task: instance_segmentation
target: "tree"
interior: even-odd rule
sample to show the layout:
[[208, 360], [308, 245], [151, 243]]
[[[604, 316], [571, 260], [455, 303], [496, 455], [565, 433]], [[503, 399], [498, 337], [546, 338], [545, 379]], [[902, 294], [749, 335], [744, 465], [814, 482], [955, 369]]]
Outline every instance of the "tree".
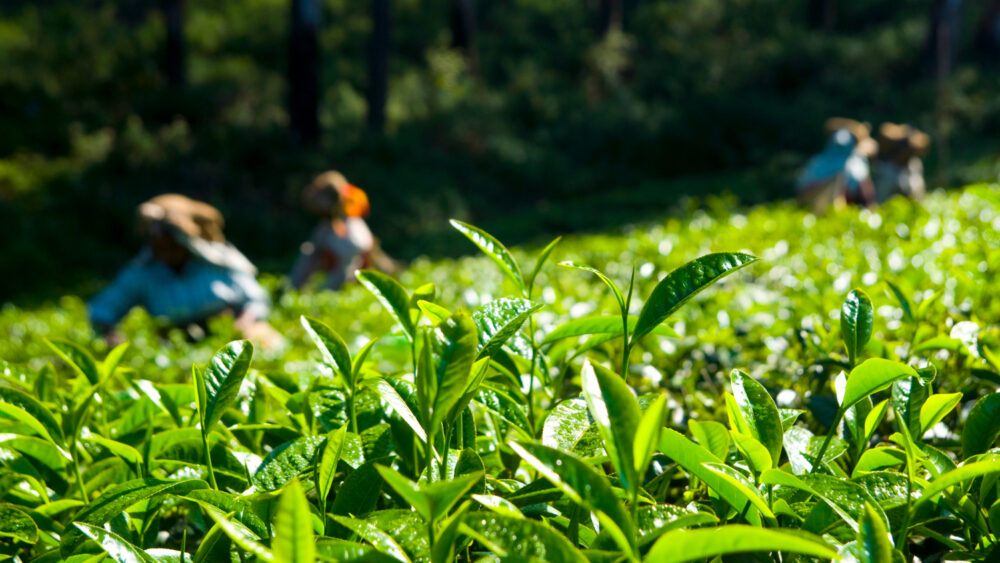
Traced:
[[386, 119], [386, 106], [388, 91], [388, 63], [390, 47], [390, 22], [391, 0], [372, 0], [372, 32], [369, 44], [369, 73], [368, 78], [367, 101], [368, 110], [367, 119], [368, 126], [371, 131], [380, 133], [384, 131]]
[[927, 54], [931, 72], [939, 78], [949, 76], [956, 60], [960, 34], [960, 28], [962, 0], [933, 0], [930, 13], [930, 25], [925, 50]]
[[476, 17], [475, 0], [451, 0], [450, 4], [449, 15], [453, 47], [462, 51], [466, 57], [470, 72], [477, 73], [479, 64], [478, 59], [478, 52], [476, 46]]
[[599, 35], [603, 37], [612, 32], [618, 32], [622, 31], [623, 21], [623, 9], [622, 0], [600, 0], [599, 10], [598, 29]]
[[977, 25], [975, 40], [975, 45], [980, 54], [995, 62], [1000, 56], [1000, 0], [993, 0], [987, 4]]
[[837, 5], [836, 0], [809, 0], [808, 5], [808, 26], [813, 29], [832, 30], [836, 25]]
[[162, 9], [166, 26], [166, 39], [164, 61], [164, 70], [168, 83], [172, 86], [180, 86], [186, 82], [186, 70], [183, 25], [183, 0], [162, 0]]
[[317, 38], [321, 16], [321, 0], [292, 0], [291, 28], [289, 46], [289, 109], [291, 134], [294, 142], [314, 142], [319, 136], [318, 112], [319, 94], [319, 56]]

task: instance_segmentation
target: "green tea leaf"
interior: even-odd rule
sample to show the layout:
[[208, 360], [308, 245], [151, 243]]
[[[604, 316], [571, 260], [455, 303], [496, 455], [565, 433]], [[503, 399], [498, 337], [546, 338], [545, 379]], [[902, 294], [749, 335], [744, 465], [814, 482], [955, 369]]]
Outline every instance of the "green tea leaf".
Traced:
[[[689, 473], [702, 481], [724, 500], [734, 507], [739, 513], [743, 513], [750, 501], [743, 490], [720, 476], [718, 472], [709, 470], [705, 464], [721, 464], [722, 460], [715, 456], [705, 448], [696, 444], [672, 429], [666, 428], [662, 431], [660, 442], [661, 451], [676, 462]], [[755, 525], [760, 523], [760, 518], [757, 511], [747, 511], [746, 516], [748, 520]]]
[[738, 253], [717, 253], [700, 257], [676, 269], [661, 280], [656, 286], [640, 312], [639, 318], [629, 343], [635, 343], [663, 322], [674, 312], [694, 296], [719, 280], [758, 260], [755, 256]]
[[729, 554], [752, 552], [775, 552], [796, 553], [831, 560], [840, 559], [836, 551], [820, 538], [800, 532], [792, 532], [760, 528], [736, 524], [712, 528], [689, 530], [677, 530], [666, 533], [654, 544], [647, 555], [647, 560], [662, 563], [673, 563], [698, 560]]
[[316, 494], [320, 500], [320, 508], [325, 510], [327, 499], [331, 490], [337, 467], [346, 440], [347, 426], [345, 425], [327, 434], [325, 443], [317, 464], [315, 475]]
[[[251, 554], [255, 555], [258, 559], [267, 563], [273, 563], [275, 559], [271, 551], [261, 543], [261, 538], [239, 521], [234, 519], [211, 503], [196, 500], [196, 502], [226, 536], [236, 545]], [[203, 552], [200, 546], [194, 561], [198, 561], [198, 553]], [[206, 542], [212, 532], [206, 535]]]
[[405, 288], [393, 278], [380, 272], [372, 270], [361, 270], [357, 272], [357, 280], [376, 297], [376, 298], [397, 321], [409, 341], [414, 341], [415, 329], [409, 311], [409, 296]]
[[211, 428], [221, 417], [224, 411], [230, 407], [235, 401], [244, 378], [248, 372], [253, 353], [253, 347], [250, 342], [245, 340], [232, 342], [226, 345], [216, 353], [203, 373], [206, 393], [206, 400], [204, 416], [205, 425], [203, 431], [208, 432]]
[[321, 352], [325, 363], [340, 374], [350, 390], [354, 388], [354, 381], [351, 356], [346, 344], [338, 333], [319, 320], [302, 315], [300, 319], [301, 323], [307, 334]]
[[854, 368], [848, 376], [843, 399], [841, 410], [845, 410], [872, 394], [887, 388], [894, 382], [905, 377], [916, 377], [918, 373], [912, 368], [899, 362], [878, 358], [871, 358]]
[[331, 514], [362, 516], [370, 512], [375, 508], [383, 487], [383, 480], [376, 468], [377, 463], [388, 463], [388, 457], [365, 462], [351, 472], [339, 489], [330, 510]]
[[527, 299], [511, 298], [503, 298], [492, 301], [476, 310], [472, 316], [478, 331], [479, 343], [479, 349], [477, 359], [491, 356], [505, 344], [511, 337], [515, 336], [522, 326], [532, 314], [541, 308], [542, 304], [534, 304]]
[[526, 280], [526, 286], [529, 292], [528, 297], [531, 297], [530, 293], [534, 286], [535, 281], [543, 266], [554, 249], [562, 239], [562, 236], [558, 236], [550, 242], [540, 253], [531, 272]]
[[866, 293], [860, 289], [854, 289], [848, 295], [843, 304], [840, 315], [841, 330], [851, 365], [855, 365], [858, 355], [864, 348], [872, 334], [874, 317], [872, 302]]
[[359, 537], [368, 542], [379, 551], [395, 558], [396, 560], [410, 563], [410, 559], [406, 553], [393, 537], [381, 530], [372, 523], [359, 519], [342, 516], [333, 516], [332, 518], [338, 523], [358, 535]]
[[85, 441], [97, 444], [105, 448], [114, 455], [135, 466], [143, 464], [143, 457], [141, 453], [133, 447], [118, 441], [112, 440], [95, 435], [83, 439]]
[[72, 342], [64, 340], [52, 340], [44, 339], [44, 341], [49, 348], [75, 372], [80, 376], [85, 378], [91, 385], [96, 385], [100, 380], [100, 369], [94, 357], [85, 349], [81, 346]]
[[451, 219], [450, 224], [457, 230], [465, 236], [498, 266], [502, 272], [510, 278], [523, 293], [525, 287], [523, 277], [519, 266], [509, 251], [501, 242], [483, 230], [470, 224]]
[[309, 508], [309, 504], [298, 480], [294, 478], [286, 487], [280, 498], [274, 520], [274, 536], [271, 547], [276, 562], [285, 563], [313, 563], [316, 559], [312, 518]]
[[303, 471], [312, 466], [321, 447], [324, 443], [324, 437], [318, 436], [306, 436], [283, 444], [272, 450], [262, 462], [252, 477], [253, 484], [263, 491], [273, 491], [280, 488]]
[[334, 538], [324, 537], [318, 540], [316, 546], [317, 557], [322, 560], [340, 563], [395, 563], [399, 560], [382, 553], [369, 546], [359, 543]]
[[653, 403], [647, 407], [640, 420], [633, 443], [633, 459], [635, 474], [638, 478], [644, 474], [654, 454], [658, 448], [660, 435], [665, 423], [667, 408], [667, 394], [661, 393]]
[[596, 513], [603, 526], [608, 529], [621, 549], [634, 552], [635, 547], [631, 541], [634, 525], [631, 518], [605, 478], [575, 456], [538, 444], [512, 442], [510, 446], [517, 454], [542, 475], [557, 487], [573, 501]]
[[691, 419], [688, 423], [689, 430], [701, 446], [713, 454], [717, 459], [724, 460], [728, 456], [731, 437], [729, 431], [722, 424], [712, 421], [699, 422]]
[[766, 447], [752, 436], [733, 431], [731, 436], [736, 446], [746, 459], [750, 467], [756, 474], [770, 469], [773, 465], [772, 459]]
[[[622, 336], [623, 324], [620, 316], [604, 315], [596, 315], [570, 320], [552, 330], [543, 340], [542, 344], [549, 344], [563, 339], [589, 335], [601, 335], [611, 338]], [[665, 336], [676, 338], [681, 338], [679, 334], [671, 328], [665, 325], [659, 325], [650, 331], [650, 334]], [[633, 331], [638, 321], [636, 316], [628, 316], [627, 321], [630, 331]]]
[[429, 429], [437, 429], [438, 425], [445, 421], [464, 394], [477, 349], [477, 330], [471, 318], [466, 313], [457, 313], [441, 324], [434, 332], [434, 347], [438, 361], [435, 371], [437, 389], [434, 398]]
[[1000, 392], [982, 397], [978, 400], [970, 412], [965, 424], [965, 428], [962, 434], [962, 459], [966, 459], [974, 455], [982, 453], [990, 449], [1000, 434]]
[[38, 400], [25, 393], [10, 387], [0, 387], [0, 411], [29, 426], [41, 436], [58, 446], [63, 447], [65, 442], [61, 426], [52, 413]]
[[640, 411], [638, 403], [631, 390], [622, 378], [603, 366], [592, 364], [587, 359], [581, 369], [580, 376], [584, 394], [591, 414], [603, 438], [605, 447], [620, 478], [628, 491], [634, 493], [639, 487], [633, 456], [633, 440], [636, 435], [640, 419]]
[[24, 511], [21, 507], [6, 503], [0, 504], [0, 537], [12, 538], [16, 541], [33, 544], [38, 541], [38, 529], [34, 521], [29, 514]]
[[382, 378], [377, 378], [365, 381], [365, 384], [379, 395], [413, 431], [416, 436], [423, 442], [426, 443], [428, 439], [426, 434], [417, 417], [411, 410], [406, 402], [398, 392], [389, 382]]
[[893, 563], [893, 547], [891, 537], [883, 519], [870, 504], [866, 504], [864, 513], [861, 517], [860, 526], [857, 537], [857, 544], [861, 554], [860, 563]]
[[181, 498], [188, 499], [200, 505], [208, 504], [213, 506], [245, 526], [258, 537], [268, 537], [269, 535], [266, 524], [254, 511], [248, 498], [212, 489], [199, 489], [188, 492]]
[[922, 435], [920, 417], [922, 407], [930, 394], [930, 385], [923, 384], [918, 376], [895, 381], [892, 386], [891, 402], [902, 423], [906, 424], [911, 435], [918, 437]]
[[509, 561], [530, 561], [534, 559], [551, 563], [588, 563], [587, 559], [561, 534], [542, 522], [491, 513], [474, 512], [466, 515], [462, 522], [461, 531], [477, 540], [487, 549], [496, 555]]
[[[208, 488], [208, 484], [200, 480], [169, 481], [151, 478], [132, 480], [109, 488], [99, 497], [94, 500], [74, 516], [74, 521], [99, 526], [109, 521], [126, 509], [139, 502], [161, 494], [182, 495], [194, 490]], [[60, 540], [60, 548], [64, 556], [71, 554], [84, 539], [81, 533], [75, 530], [69, 530]]]
[[101, 527], [75, 521], [74, 526], [87, 537], [96, 541], [111, 559], [119, 563], [153, 563], [154, 559], [141, 549], [118, 535]]
[[846, 522], [855, 532], [859, 529], [859, 525], [857, 521], [850, 513], [829, 497], [825, 493], [824, 489], [818, 489], [811, 486], [805, 481], [790, 473], [776, 469], [771, 469], [761, 474], [760, 479], [761, 484], [770, 485], [777, 485], [794, 488], [805, 492], [816, 497], [830, 507], [830, 509]]
[[590, 266], [570, 261], [565, 261], [558, 264], [562, 266], [585, 271], [594, 274], [610, 289], [618, 304], [621, 314], [627, 314], [626, 300], [620, 289], [616, 283], [599, 270]]
[[962, 393], [953, 393], [951, 394], [933, 394], [929, 396], [921, 407], [920, 412], [920, 430], [919, 435], [921, 435], [929, 430], [939, 422], [961, 403]]
[[774, 401], [766, 389], [759, 383], [748, 375], [738, 370], [732, 370], [731, 377], [733, 395], [741, 413], [750, 430], [750, 435], [766, 447], [773, 464], [779, 463], [782, 448], [783, 428], [780, 414]]
[[947, 472], [932, 480], [928, 486], [924, 488], [920, 497], [913, 505], [911, 511], [916, 514], [919, 507], [928, 502], [937, 495], [956, 485], [982, 476], [1000, 473], [1000, 461], [980, 461], [967, 464]]

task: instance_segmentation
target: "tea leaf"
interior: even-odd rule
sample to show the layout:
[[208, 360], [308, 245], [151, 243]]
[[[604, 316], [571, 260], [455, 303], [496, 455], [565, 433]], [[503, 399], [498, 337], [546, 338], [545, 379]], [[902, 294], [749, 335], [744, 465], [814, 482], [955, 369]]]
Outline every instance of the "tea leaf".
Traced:
[[506, 275], [515, 283], [519, 290], [524, 291], [525, 285], [519, 266], [507, 248], [498, 240], [488, 233], [472, 225], [451, 218], [450, 224], [457, 230], [465, 236], [496, 264], [501, 270]]
[[0, 504], [0, 537], [7, 537], [22, 542], [33, 544], [38, 541], [38, 529], [34, 521], [29, 514], [24, 511], [21, 507], [6, 503]]
[[965, 429], [962, 435], [962, 458], [965, 459], [988, 450], [1000, 435], [1000, 394], [991, 394], [983, 397], [977, 401], [966, 420]]
[[129, 563], [144, 562], [153, 563], [154, 559], [141, 549], [118, 535], [103, 528], [75, 521], [74, 526], [87, 537], [96, 541], [111, 559], [119, 563]]
[[514, 561], [528, 561], [535, 559], [552, 563], [587, 563], [587, 559], [561, 534], [542, 522], [497, 514], [476, 512], [468, 514], [463, 518], [460, 530], [478, 541], [487, 549], [499, 557]]
[[783, 427], [780, 414], [774, 401], [764, 387], [754, 379], [739, 370], [732, 370], [731, 379], [734, 399], [739, 407], [739, 411], [749, 427], [750, 435], [766, 447], [770, 457], [774, 464], [778, 463], [782, 449]]
[[602, 366], [591, 364], [588, 359], [582, 367], [580, 375], [584, 394], [591, 414], [597, 425], [603, 439], [605, 447], [619, 476], [628, 491], [635, 492], [639, 486], [635, 472], [635, 462], [633, 458], [633, 440], [636, 435], [640, 419], [639, 405], [631, 390], [621, 377]]
[[321, 352], [326, 364], [340, 373], [348, 387], [353, 389], [354, 381], [351, 356], [347, 346], [339, 334], [319, 320], [302, 315], [300, 319], [301, 323], [307, 334]]
[[359, 270], [356, 275], [359, 282], [374, 295], [377, 299], [396, 320], [402, 329], [408, 340], [413, 341], [415, 333], [414, 325], [409, 313], [409, 296], [405, 288], [390, 276], [374, 270]]
[[705, 559], [728, 554], [751, 552], [776, 552], [795, 553], [832, 560], [840, 559], [837, 553], [821, 538], [800, 532], [796, 533], [735, 524], [720, 527], [692, 530], [677, 530], [666, 533], [655, 543], [647, 555], [647, 560], [663, 563], [672, 563]]
[[899, 362], [878, 358], [871, 358], [854, 368], [848, 376], [841, 408], [845, 410], [872, 394], [887, 388], [894, 382], [905, 377], [916, 377], [918, 373], [912, 368]]
[[650, 332], [694, 296], [719, 280], [757, 261], [756, 257], [747, 254], [735, 253], [718, 253], [704, 256], [687, 263], [669, 274], [658, 283], [642, 308], [635, 328], [629, 342], [634, 343]]
[[314, 542], [312, 518], [306, 498], [298, 480], [293, 479], [287, 486], [281, 496], [274, 519], [274, 525], [275, 535], [272, 541], [272, 549], [275, 561], [283, 563], [313, 563], [316, 559], [316, 552]]
[[873, 307], [870, 298], [862, 289], [854, 289], [848, 295], [843, 304], [840, 315], [841, 330], [851, 365], [855, 365], [858, 355], [867, 343], [872, 334], [874, 317]]
[[248, 371], [253, 354], [253, 345], [248, 341], [236, 341], [228, 344], [216, 353], [203, 373], [206, 395], [203, 431], [207, 432], [221, 417], [224, 411], [230, 407], [235, 402], [242, 382]]

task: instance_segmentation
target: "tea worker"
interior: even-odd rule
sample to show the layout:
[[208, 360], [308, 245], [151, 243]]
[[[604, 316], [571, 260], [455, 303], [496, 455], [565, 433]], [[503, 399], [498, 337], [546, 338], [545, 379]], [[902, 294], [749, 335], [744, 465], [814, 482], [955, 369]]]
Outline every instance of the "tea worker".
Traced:
[[230, 313], [236, 318], [235, 325], [246, 337], [266, 346], [279, 344], [283, 339], [264, 321], [269, 311], [269, 296], [256, 280], [256, 269], [243, 254], [224, 238], [222, 213], [210, 205], [176, 194], [165, 194], [153, 198], [138, 207], [137, 229], [146, 243], [138, 255], [119, 273], [111, 284], [88, 303], [88, 316], [95, 329], [114, 340], [121, 339], [113, 329], [132, 307], [140, 306], [156, 317], [178, 326], [197, 325], [216, 315]]
[[928, 135], [907, 124], [900, 125], [888, 122], [881, 125], [878, 132], [878, 154], [876, 162], [875, 184], [878, 202], [883, 202], [897, 194], [916, 199], [923, 197], [925, 190], [922, 159], [927, 153], [931, 141]]
[[878, 145], [871, 137], [868, 125], [851, 119], [841, 118], [829, 118], [825, 126], [829, 139], [822, 152], [810, 159], [797, 181], [797, 193], [800, 203], [811, 208], [814, 213], [821, 214], [829, 205], [851, 203], [867, 206], [875, 202], [875, 194], [868, 159], [876, 153]]
[[300, 254], [290, 274], [290, 281], [293, 287], [300, 288], [316, 273], [321, 272], [327, 275], [323, 287], [335, 290], [354, 279], [354, 272], [359, 269], [374, 268], [393, 273], [399, 267], [382, 250], [364, 219], [369, 213], [369, 200], [365, 192], [347, 181], [343, 175], [336, 171], [328, 171], [316, 177], [303, 193], [303, 204], [306, 210], [320, 218], [309, 240], [301, 245]]

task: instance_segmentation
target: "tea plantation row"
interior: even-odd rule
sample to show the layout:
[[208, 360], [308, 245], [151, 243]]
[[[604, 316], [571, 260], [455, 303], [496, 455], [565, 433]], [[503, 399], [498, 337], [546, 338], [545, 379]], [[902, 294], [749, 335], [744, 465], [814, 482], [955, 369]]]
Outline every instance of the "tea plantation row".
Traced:
[[784, 203], [744, 210], [715, 199], [704, 210], [616, 234], [568, 238], [543, 248], [511, 251], [471, 224], [452, 224], [487, 256], [413, 264], [399, 282], [371, 271], [343, 293], [280, 293], [278, 278], [273, 323], [288, 341], [265, 351], [236, 339], [231, 320], [214, 320], [208, 337], [192, 342], [178, 330], [166, 333], [139, 310], [122, 327], [130, 343], [110, 350], [87, 329], [83, 304], [77, 297], [29, 311], [7, 305], [0, 315], [0, 558], [47, 561], [598, 561], [777, 560], [977, 560], [1000, 555], [1000, 459], [993, 447], [1000, 432], [1000, 311], [996, 273], [1000, 267], [1000, 198], [994, 188], [978, 186], [932, 196], [919, 204], [897, 199], [876, 211], [844, 209], [819, 219]]

